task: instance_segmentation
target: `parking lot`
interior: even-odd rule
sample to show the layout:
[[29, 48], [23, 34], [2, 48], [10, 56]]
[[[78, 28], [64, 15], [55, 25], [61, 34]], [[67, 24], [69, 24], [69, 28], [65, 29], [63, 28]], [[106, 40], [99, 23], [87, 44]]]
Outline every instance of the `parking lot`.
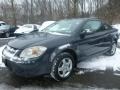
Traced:
[[0, 90], [120, 90], [120, 0], [0, 0]]
[[[116, 75], [113, 74], [115, 73], [109, 70], [105, 70], [108, 68], [103, 67], [106, 65], [104, 64], [104, 65], [99, 63], [99, 65], [97, 64], [97, 60], [99, 61], [101, 60], [101, 63], [103, 63], [102, 61], [110, 60], [108, 64], [110, 63], [112, 59], [117, 59], [117, 58], [119, 55], [119, 50], [118, 48], [117, 53], [115, 56], [111, 57], [100, 56], [94, 57], [96, 58], [91, 58], [89, 62], [89, 60], [85, 61], [88, 63], [83, 62], [80, 64], [78, 64], [78, 68], [81, 68], [82, 66], [82, 69], [78, 69], [78, 72], [74, 72], [76, 73], [69, 79], [63, 82], [56, 82], [49, 77], [48, 76], [44, 77], [40, 76], [41, 77], [29, 78], [23, 78], [15, 76], [10, 73], [6, 67], [1, 67], [0, 70], [0, 90], [38, 90], [42, 89], [49, 90], [59, 90], [63, 89], [70, 90], [74, 89], [77, 90], [81, 89], [82, 90], [104, 90], [109, 89], [116, 90], [120, 89], [120, 84], [119, 86], [120, 80], [120, 76]], [[1, 38], [0, 41], [0, 46], [1, 46], [5, 45], [8, 41], [14, 38], [15, 37], [13, 37], [8, 39], [6, 38]], [[89, 64], [87, 68], [85, 69], [83, 69], [82, 65], [85, 66], [85, 64]], [[116, 60], [118, 64], [119, 65], [118, 58], [118, 60]], [[103, 65], [102, 68], [99, 66]], [[94, 62], [90, 63], [91, 61], [92, 61]], [[104, 57], [104, 60], [103, 59], [103, 57]]]

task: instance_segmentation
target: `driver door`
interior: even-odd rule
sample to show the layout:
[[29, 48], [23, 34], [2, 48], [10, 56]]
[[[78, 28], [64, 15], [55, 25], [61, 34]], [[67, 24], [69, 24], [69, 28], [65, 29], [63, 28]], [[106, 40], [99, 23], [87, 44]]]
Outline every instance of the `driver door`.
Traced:
[[79, 46], [80, 54], [79, 56], [81, 57], [85, 57], [88, 56], [93, 55], [99, 52], [104, 48], [100, 46], [104, 45], [104, 37], [101, 35], [103, 34], [96, 31], [99, 30], [102, 24], [101, 21], [97, 20], [89, 20], [91, 21], [87, 21], [82, 28], [81, 33], [84, 33], [84, 36], [83, 34], [80, 40], [79, 44], [80, 48]]

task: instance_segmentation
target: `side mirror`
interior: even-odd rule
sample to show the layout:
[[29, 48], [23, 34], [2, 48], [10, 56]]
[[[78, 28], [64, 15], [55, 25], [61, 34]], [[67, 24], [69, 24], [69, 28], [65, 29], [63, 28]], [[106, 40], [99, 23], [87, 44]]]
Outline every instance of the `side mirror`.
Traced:
[[91, 33], [91, 30], [89, 29], [84, 29], [84, 32], [87, 33]]
[[110, 28], [106, 25], [104, 25], [106, 31], [107, 30]]
[[91, 33], [91, 30], [89, 29], [85, 29], [80, 33], [80, 37], [83, 39], [86, 35], [87, 34]]
[[85, 29], [80, 33], [82, 34], [86, 34], [91, 33], [91, 30], [89, 29]]

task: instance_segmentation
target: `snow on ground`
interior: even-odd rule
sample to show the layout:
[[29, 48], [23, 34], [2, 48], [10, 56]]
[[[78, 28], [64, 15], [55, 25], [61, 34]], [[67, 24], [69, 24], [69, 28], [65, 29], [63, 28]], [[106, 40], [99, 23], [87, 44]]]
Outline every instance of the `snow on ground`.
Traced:
[[[116, 25], [112, 25], [112, 27], [118, 29], [118, 33], [120, 36], [120, 24], [114, 24]], [[120, 38], [119, 41], [117, 42], [120, 42]]]
[[5, 46], [1, 47], [0, 48], [0, 67], [5, 67], [5, 66], [2, 62], [2, 52]]
[[118, 43], [120, 43], [120, 39], [118, 39]]
[[111, 25], [113, 26], [113, 27], [119, 30], [120, 30], [120, 24]]
[[120, 72], [120, 49], [117, 49], [116, 54], [113, 56], [105, 56], [103, 55], [92, 58], [81, 62], [78, 64], [78, 68], [87, 69], [94, 71], [95, 70], [104, 70], [105, 71], [109, 66], [109, 68], [112, 67], [114, 71], [115, 71], [119, 70]]

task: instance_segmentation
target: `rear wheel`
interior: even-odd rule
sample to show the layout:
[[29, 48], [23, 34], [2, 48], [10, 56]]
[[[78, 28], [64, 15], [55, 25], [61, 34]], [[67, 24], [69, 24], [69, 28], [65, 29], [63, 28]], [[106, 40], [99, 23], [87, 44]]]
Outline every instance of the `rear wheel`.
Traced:
[[117, 45], [114, 41], [114, 43], [112, 43], [110, 50], [106, 53], [105, 54], [109, 56], [113, 56], [116, 52]]
[[73, 56], [68, 53], [62, 53], [59, 55], [54, 59], [52, 68], [51, 73], [52, 78], [53, 78], [57, 81], [61, 81], [65, 80], [70, 77], [73, 71], [74, 65], [75, 67], [74, 58], [72, 57]]

